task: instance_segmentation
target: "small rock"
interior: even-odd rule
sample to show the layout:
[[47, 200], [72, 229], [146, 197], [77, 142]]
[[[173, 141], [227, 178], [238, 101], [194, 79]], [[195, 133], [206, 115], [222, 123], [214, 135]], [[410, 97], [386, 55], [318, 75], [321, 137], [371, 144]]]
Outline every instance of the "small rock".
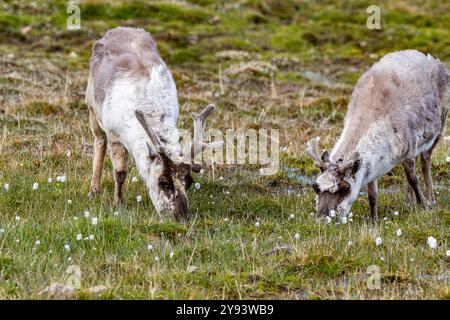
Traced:
[[306, 300], [310, 299], [310, 293], [305, 290], [300, 289], [300, 291], [299, 289], [295, 295], [295, 298], [298, 300]]
[[54, 283], [47, 287], [43, 290], [39, 292], [39, 295], [42, 295], [55, 298], [58, 299], [67, 299], [71, 298], [75, 295], [76, 291], [72, 286], [64, 284], [58, 283]]
[[103, 285], [99, 285], [86, 289], [85, 292], [87, 293], [96, 295], [100, 295], [105, 292], [108, 288], [107, 286]]
[[276, 71], [277, 67], [267, 62], [254, 60], [249, 62], [233, 65], [225, 71], [225, 75], [233, 77], [242, 74], [270, 74]]
[[198, 268], [195, 266], [192, 265], [188, 267], [187, 271], [188, 273], [192, 273], [196, 271]]
[[216, 55], [218, 58], [234, 60], [241, 60], [250, 59], [254, 57], [256, 55], [253, 55], [246, 51], [238, 50], [226, 50], [224, 51], [220, 51], [216, 53]]
[[32, 26], [26, 26], [20, 29], [22, 30], [20, 32], [25, 35], [26, 34], [30, 32], [32, 28], [30, 27]]
[[294, 247], [289, 245], [280, 245], [282, 246], [276, 245], [273, 249], [266, 253], [271, 255], [273, 254], [277, 254], [284, 251], [290, 252], [294, 250]]

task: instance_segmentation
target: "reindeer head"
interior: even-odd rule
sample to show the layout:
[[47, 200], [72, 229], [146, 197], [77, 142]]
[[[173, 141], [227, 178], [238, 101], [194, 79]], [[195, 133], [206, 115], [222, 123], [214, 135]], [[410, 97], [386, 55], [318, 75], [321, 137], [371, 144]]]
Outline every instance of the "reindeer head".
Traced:
[[[149, 157], [152, 161], [152, 173], [148, 183], [150, 197], [157, 211], [171, 214], [176, 218], [182, 218], [188, 215], [189, 205], [187, 191], [193, 183], [191, 172], [199, 172], [202, 166], [186, 160], [180, 156], [174, 157], [169, 154], [157, 135], [151, 127], [147, 119], [142, 111], [136, 109], [135, 114], [138, 120], [148, 135], [154, 147], [152, 148], [147, 142]], [[191, 147], [189, 151], [195, 155], [203, 150], [207, 145], [202, 142], [202, 136], [204, 124], [206, 119], [215, 109], [215, 105], [209, 105], [199, 114], [195, 113], [191, 113], [194, 123], [194, 129], [197, 134], [193, 139], [197, 139]]]
[[327, 216], [331, 210], [337, 211], [339, 215], [345, 216], [349, 212], [351, 205], [355, 200], [358, 192], [355, 185], [355, 176], [361, 165], [361, 161], [358, 153], [353, 154], [350, 160], [344, 161], [342, 158], [335, 162], [330, 161], [328, 151], [324, 151], [321, 156], [318, 151], [318, 144], [319, 138], [313, 138], [308, 143], [308, 147], [306, 151], [310, 157], [314, 160], [314, 165], [319, 168], [321, 172], [313, 185], [313, 187], [317, 194], [316, 199], [316, 209], [319, 217]]

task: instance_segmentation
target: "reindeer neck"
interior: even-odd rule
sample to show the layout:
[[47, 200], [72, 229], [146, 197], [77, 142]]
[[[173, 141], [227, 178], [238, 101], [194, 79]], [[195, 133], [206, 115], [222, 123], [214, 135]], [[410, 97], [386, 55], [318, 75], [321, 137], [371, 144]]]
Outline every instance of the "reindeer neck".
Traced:
[[355, 136], [351, 137], [353, 130], [344, 130], [343, 134], [336, 145], [332, 152], [331, 160], [336, 161], [341, 158], [345, 160], [357, 152], [358, 152], [362, 161], [362, 165], [359, 173], [361, 182], [364, 185], [374, 180], [390, 171], [395, 165], [395, 154], [392, 150], [394, 144], [392, 140], [393, 135], [391, 135], [389, 126], [382, 122], [375, 122], [369, 126], [363, 135]]

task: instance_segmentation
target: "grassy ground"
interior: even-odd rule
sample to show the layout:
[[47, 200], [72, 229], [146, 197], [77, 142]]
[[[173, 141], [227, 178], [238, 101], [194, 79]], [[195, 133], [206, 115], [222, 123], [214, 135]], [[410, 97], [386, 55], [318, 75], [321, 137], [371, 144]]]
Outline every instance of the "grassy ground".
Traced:
[[[438, 204], [433, 210], [423, 210], [406, 200], [403, 172], [398, 168], [381, 180], [380, 214], [382, 220], [379, 225], [370, 224], [367, 198], [362, 195], [354, 205], [354, 221], [345, 225], [316, 223], [310, 214], [314, 209], [314, 192], [295, 176], [317, 174], [304, 152], [306, 139], [319, 134], [325, 147], [331, 147], [342, 128], [342, 120], [352, 87], [362, 72], [385, 53], [399, 49], [413, 48], [431, 53], [450, 67], [450, 5], [439, 1], [381, 1], [383, 30], [367, 30], [366, 23], [368, 1], [227, 1], [194, 0], [170, 2], [116, 2], [112, 6], [99, 1], [83, 1], [81, 5], [81, 31], [66, 30], [66, 1], [8, 1], [0, 4], [0, 186], [8, 182], [10, 189], [0, 191], [0, 299], [43, 298], [37, 293], [52, 283], [73, 281], [69, 266], [80, 267], [81, 284], [75, 298], [97, 298], [83, 289], [101, 285], [107, 286], [100, 298], [178, 298], [373, 299], [450, 299], [449, 270], [450, 187], [449, 140], [440, 142], [433, 157], [433, 168]], [[155, 213], [141, 181], [131, 182], [137, 171], [131, 164], [124, 209], [116, 216], [111, 209], [113, 185], [111, 162], [107, 160], [101, 197], [92, 201], [87, 198], [91, 171], [92, 139], [87, 123], [88, 113], [83, 101], [91, 44], [108, 29], [118, 26], [140, 26], [151, 32], [176, 79], [181, 107], [180, 127], [191, 127], [189, 113], [213, 101], [219, 108], [209, 123], [219, 129], [246, 127], [280, 129], [283, 171], [274, 176], [262, 177], [250, 168], [220, 167], [195, 176], [202, 188], [190, 191], [192, 217], [187, 223], [164, 220]], [[235, 72], [239, 63], [261, 61], [277, 69], [272, 75], [263, 70]], [[381, 275], [380, 289], [369, 289], [367, 269], [372, 265], [379, 266]], [[437, 238], [438, 246], [433, 250], [426, 245], [428, 236]], [[383, 245], [375, 246], [376, 237], [382, 237]], [[220, 71], [225, 75], [221, 90], [219, 79]], [[58, 176], [66, 176], [66, 182], [56, 182]], [[144, 198], [139, 204], [135, 199], [139, 194]], [[92, 217], [98, 218], [98, 224], [92, 225]]]

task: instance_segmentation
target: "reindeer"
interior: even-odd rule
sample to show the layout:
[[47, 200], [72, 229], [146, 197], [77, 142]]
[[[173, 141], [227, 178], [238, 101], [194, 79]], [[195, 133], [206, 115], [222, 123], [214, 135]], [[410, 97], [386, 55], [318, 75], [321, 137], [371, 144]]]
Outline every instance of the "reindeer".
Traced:
[[[128, 153], [133, 156], [139, 172], [145, 183], [150, 197], [157, 211], [167, 213], [176, 218], [185, 217], [188, 212], [188, 200], [187, 191], [193, 182], [191, 172], [200, 172], [201, 165], [190, 161], [190, 154], [182, 156], [183, 151], [179, 141], [179, 131], [176, 125], [179, 113], [176, 87], [170, 71], [158, 53], [156, 45], [150, 34], [141, 29], [129, 28], [117, 28], [107, 32], [104, 37], [93, 45], [88, 83], [86, 91], [86, 102], [89, 108], [91, 130], [95, 138], [94, 145], [93, 172], [89, 196], [91, 197], [100, 192], [101, 178], [107, 144], [113, 166], [115, 183], [114, 206], [117, 210], [123, 203], [123, 187], [128, 171]], [[212, 105], [208, 105], [201, 114], [191, 113], [194, 123], [194, 142], [188, 149], [194, 151], [194, 157], [208, 145], [202, 142], [202, 132], [207, 118], [216, 108]]]
[[[313, 186], [316, 192], [316, 208], [320, 217], [327, 216], [331, 210], [335, 210], [339, 215], [344, 216], [348, 214], [362, 187], [368, 185], [368, 195], [372, 218], [376, 221], [378, 217], [377, 209], [378, 179], [390, 171], [399, 163], [403, 165], [407, 180], [414, 193], [417, 203], [423, 206], [431, 206], [435, 204], [431, 173], [431, 155], [442, 134], [448, 112], [449, 74], [441, 62], [430, 55], [426, 56], [416, 50], [408, 50], [388, 54], [361, 76], [352, 94], [345, 119], [343, 132], [332, 150], [331, 155], [327, 152], [319, 153], [318, 138], [311, 139], [308, 143], [307, 152], [321, 172]], [[419, 154], [421, 158], [422, 172], [426, 189], [425, 197], [420, 191], [416, 174], [416, 158]]]

